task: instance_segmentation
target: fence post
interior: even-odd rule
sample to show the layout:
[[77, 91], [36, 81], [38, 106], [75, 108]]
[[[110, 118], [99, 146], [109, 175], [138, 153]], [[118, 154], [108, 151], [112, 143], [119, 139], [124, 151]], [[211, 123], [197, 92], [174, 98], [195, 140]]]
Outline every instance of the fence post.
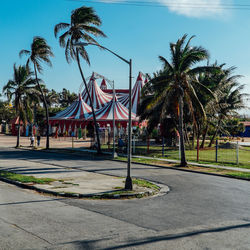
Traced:
[[148, 135], [147, 140], [147, 154], [149, 154], [149, 149], [150, 141], [150, 137]]
[[237, 140], [236, 149], [236, 164], [239, 165], [239, 144]]
[[215, 158], [217, 164], [218, 161], [218, 139], [216, 139], [216, 153]]
[[133, 135], [133, 153], [135, 156], [135, 135]]

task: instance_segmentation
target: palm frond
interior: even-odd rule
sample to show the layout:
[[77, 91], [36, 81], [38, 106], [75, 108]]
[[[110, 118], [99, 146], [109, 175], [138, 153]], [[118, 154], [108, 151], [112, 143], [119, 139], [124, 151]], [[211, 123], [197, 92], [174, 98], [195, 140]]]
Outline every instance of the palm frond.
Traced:
[[19, 57], [21, 57], [25, 55], [30, 55], [31, 52], [28, 50], [23, 49], [23, 51], [22, 49], [19, 53]]
[[60, 23], [56, 25], [55, 24], [54, 30], [54, 34], [57, 39], [58, 34], [60, 31], [65, 29], [71, 26], [69, 25], [71, 24], [65, 23]]

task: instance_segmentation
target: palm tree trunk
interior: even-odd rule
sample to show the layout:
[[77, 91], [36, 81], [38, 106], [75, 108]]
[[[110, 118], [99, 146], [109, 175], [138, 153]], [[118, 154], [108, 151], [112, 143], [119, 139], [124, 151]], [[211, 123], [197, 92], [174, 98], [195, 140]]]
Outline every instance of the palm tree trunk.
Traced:
[[189, 138], [187, 130], [186, 125], [184, 125], [185, 137], [188, 144], [189, 148], [191, 147]]
[[18, 125], [17, 138], [17, 142], [16, 147], [17, 149], [20, 145], [20, 115], [19, 117]]
[[214, 142], [214, 140], [219, 130], [220, 125], [221, 121], [221, 119], [220, 117], [215, 131], [213, 135], [212, 139], [211, 139], [208, 147], [211, 147]]
[[208, 124], [207, 124], [203, 133], [202, 138], [202, 142], [200, 148], [204, 148], [206, 136], [208, 131]]
[[192, 138], [192, 149], [194, 149], [195, 139], [195, 125], [193, 125]]
[[46, 149], [49, 149], [49, 115], [47, 103], [43, 92], [38, 80], [37, 75], [37, 71], [35, 66], [34, 64], [34, 69], [35, 73], [36, 81], [42, 96], [43, 102], [46, 112]]
[[183, 124], [183, 96], [182, 93], [179, 97], [179, 131], [180, 141], [181, 157], [181, 161], [180, 166], [183, 167], [187, 166], [187, 164], [185, 154], [185, 146], [184, 141]]
[[88, 91], [87, 83], [82, 70], [81, 68], [79, 55], [78, 48], [76, 53], [77, 57], [77, 61], [79, 69], [82, 79], [84, 83], [87, 94], [90, 101], [90, 106], [92, 110], [94, 124], [96, 133], [97, 141], [97, 153], [100, 154], [101, 154], [102, 150], [101, 152], [101, 147], [99, 134], [99, 130], [97, 124], [95, 113], [92, 100], [90, 96], [89, 89]]

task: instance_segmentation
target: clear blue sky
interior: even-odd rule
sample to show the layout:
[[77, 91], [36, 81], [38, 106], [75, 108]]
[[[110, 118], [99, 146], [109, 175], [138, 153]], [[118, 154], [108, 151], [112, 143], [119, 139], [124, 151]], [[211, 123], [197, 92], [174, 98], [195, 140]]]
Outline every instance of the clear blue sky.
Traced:
[[[102, 1], [107, 3], [97, 3], [93, 1], [47, 0], [7, 0], [1, 2], [0, 17], [1, 50], [0, 55], [0, 89], [7, 83], [8, 79], [12, 78], [13, 64], [25, 63], [25, 60], [20, 60], [18, 54], [21, 49], [29, 49], [34, 35], [44, 36], [51, 46], [55, 55], [52, 60], [53, 68], [44, 67], [44, 72], [42, 77], [48, 88], [60, 91], [65, 88], [78, 93], [81, 80], [76, 63], [67, 64], [65, 58], [63, 49], [59, 47], [58, 41], [54, 37], [53, 30], [55, 25], [60, 22], [69, 22], [71, 11], [83, 5], [92, 6], [103, 21], [102, 29], [108, 37], [97, 41], [128, 59], [133, 58], [133, 76], [136, 77], [139, 71], [146, 73], [151, 73], [161, 68], [158, 56], [169, 57], [169, 43], [174, 42], [185, 33], [189, 35], [197, 35], [192, 44], [204, 46], [210, 53], [212, 63], [216, 60], [220, 63], [225, 63], [229, 66], [235, 66], [239, 69], [235, 73], [245, 75], [241, 82], [246, 84], [245, 92], [250, 93], [250, 4], [247, 10], [238, 10], [234, 8], [227, 10], [223, 9], [230, 4], [248, 4], [247, 0], [210, 0], [181, 0], [177, 1], [163, 0], [152, 1], [158, 6], [154, 7], [115, 4], [110, 0]], [[83, 63], [84, 73], [88, 76], [95, 71], [114, 81], [118, 88], [128, 88], [128, 68], [126, 64], [105, 51], [101, 51], [94, 47], [89, 47], [88, 51], [91, 58], [91, 67]], [[201, 4], [206, 4], [205, 8], [196, 8]], [[171, 3], [178, 3], [183, 4], [179, 6]], [[123, 2], [122, 0], [118, 0], [116, 2]], [[159, 7], [158, 3], [163, 5]]]

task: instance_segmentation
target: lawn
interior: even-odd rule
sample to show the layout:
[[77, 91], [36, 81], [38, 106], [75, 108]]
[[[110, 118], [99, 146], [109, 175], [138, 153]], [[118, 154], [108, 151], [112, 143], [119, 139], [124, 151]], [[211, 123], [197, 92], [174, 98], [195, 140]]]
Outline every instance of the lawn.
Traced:
[[[217, 163], [216, 160], [216, 152], [215, 147], [210, 148], [200, 149], [199, 154], [199, 163], [217, 164], [222, 165], [237, 166], [237, 156], [236, 149], [226, 149], [218, 148]], [[178, 148], [174, 148], [164, 147], [164, 157], [162, 154], [162, 146], [158, 145], [154, 145], [149, 147], [149, 151], [147, 150], [147, 146], [136, 146], [134, 153], [132, 149], [134, 155], [151, 157], [169, 159], [174, 159], [179, 160], [179, 152]], [[240, 147], [239, 152], [239, 162], [238, 166], [245, 168], [250, 168], [250, 147]], [[192, 150], [186, 149], [186, 155], [187, 161], [197, 162], [197, 150]], [[103, 145], [102, 149], [106, 150], [108, 149], [106, 145]], [[112, 149], [110, 147], [110, 152]]]
[[[171, 163], [167, 163], [167, 162], [155, 159], [134, 158], [133, 158], [132, 161], [132, 162], [136, 163], [149, 164], [159, 166], [174, 167], [175, 169], [178, 168], [186, 170], [190, 170], [195, 171], [207, 173], [233, 177], [239, 178], [247, 180], [250, 180], [250, 173], [248, 173], [237, 171], [230, 170], [213, 167], [197, 166], [190, 165], [186, 167], [182, 167], [180, 168], [177, 164]], [[127, 158], [123, 157], [117, 157], [116, 160], [123, 161], [127, 161]]]

